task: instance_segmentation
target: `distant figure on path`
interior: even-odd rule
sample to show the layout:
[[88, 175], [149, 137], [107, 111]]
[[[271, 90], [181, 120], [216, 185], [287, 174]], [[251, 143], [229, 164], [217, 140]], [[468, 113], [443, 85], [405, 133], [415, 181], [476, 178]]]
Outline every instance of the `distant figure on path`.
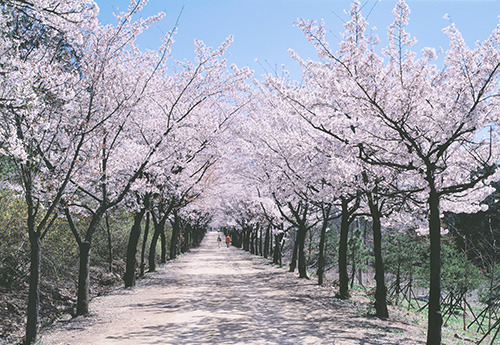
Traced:
[[229, 235], [227, 235], [225, 240], [227, 247], [228, 248], [229, 248], [231, 243], [231, 239]]
[[218, 247], [219, 249], [221, 246], [221, 244], [222, 240], [220, 235], [219, 234], [217, 239]]

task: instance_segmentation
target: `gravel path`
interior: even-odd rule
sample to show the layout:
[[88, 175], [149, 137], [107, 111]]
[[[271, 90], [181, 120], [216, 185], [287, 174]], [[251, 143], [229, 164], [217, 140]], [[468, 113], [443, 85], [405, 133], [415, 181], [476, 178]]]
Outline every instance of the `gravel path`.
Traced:
[[79, 317], [65, 323], [61, 322], [42, 332], [42, 345], [69, 344], [73, 345], [140, 344], [278, 344], [282, 345], [313, 344], [346, 345], [355, 344], [406, 345], [423, 344], [425, 339], [420, 330], [411, 325], [361, 316], [350, 303], [332, 299], [332, 290], [316, 286], [314, 281], [300, 280], [293, 274], [269, 265], [262, 259], [235, 248], [217, 247], [217, 233], [208, 233], [200, 247], [168, 264], [139, 282], [135, 289], [118, 289], [106, 296], [95, 298], [90, 304], [91, 314], [86, 317]]

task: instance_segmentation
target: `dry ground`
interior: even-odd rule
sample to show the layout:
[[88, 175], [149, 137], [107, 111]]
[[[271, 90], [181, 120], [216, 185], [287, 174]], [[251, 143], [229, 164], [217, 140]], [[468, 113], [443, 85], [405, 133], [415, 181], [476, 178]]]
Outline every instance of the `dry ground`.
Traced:
[[134, 289], [119, 289], [106, 296], [96, 298], [91, 302], [91, 315], [59, 323], [44, 331], [41, 344], [45, 345], [66, 344], [76, 345], [87, 344], [134, 344], [291, 344], [316, 344], [343, 345], [353, 344], [408, 345], [424, 343], [425, 337], [417, 326], [391, 321], [384, 321], [360, 315], [351, 303], [334, 300], [331, 289], [316, 286], [314, 281], [300, 280], [293, 274], [267, 264], [265, 260], [235, 248], [216, 247], [217, 232], [207, 234], [200, 248], [196, 249], [163, 267], [157, 272], [140, 281]]

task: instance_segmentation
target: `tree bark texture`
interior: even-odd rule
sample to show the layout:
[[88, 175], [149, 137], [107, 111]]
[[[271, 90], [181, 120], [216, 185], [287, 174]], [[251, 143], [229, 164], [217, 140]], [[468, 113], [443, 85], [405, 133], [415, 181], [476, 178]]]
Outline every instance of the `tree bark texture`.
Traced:
[[298, 243], [298, 248], [297, 246], [298, 254], [298, 264], [299, 278], [308, 278], [307, 274], [307, 270], [305, 254], [304, 250], [305, 246], [305, 241], [307, 232], [307, 228], [305, 224], [305, 218], [304, 221], [299, 224], [299, 227], [297, 233], [296, 243]]
[[165, 226], [165, 223], [166, 219], [163, 219], [158, 222], [154, 221], [154, 226], [155, 230], [150, 244], [150, 248], [148, 258], [148, 271], [153, 273], [156, 269], [156, 263], [155, 259], [156, 253], [156, 249], [159, 237]]
[[340, 283], [339, 295], [338, 295], [340, 299], [349, 299], [349, 288], [348, 286], [349, 280], [347, 268], [348, 241], [349, 227], [349, 218], [350, 216], [348, 206], [348, 200], [342, 198], [341, 205], [341, 209], [342, 213], [341, 216], [340, 239], [339, 244], [339, 285]]
[[262, 226], [259, 226], [259, 254], [260, 256], [264, 256], [263, 253], [263, 230]]
[[[270, 233], [271, 225], [268, 225], [266, 229], [265, 236], [263, 252], [263, 256], [267, 259], [269, 254], [270, 240]], [[271, 245], [272, 247], [272, 242]]]
[[161, 264], [165, 264], [167, 260], [167, 242], [165, 230], [165, 226], [163, 226], [160, 230], [160, 245], [161, 243], [160, 250], [160, 262]]
[[106, 213], [105, 218], [106, 224], [107, 236], [108, 256], [108, 269], [110, 273], [113, 272], [113, 257], [112, 242], [111, 227], [110, 229], [109, 216], [107, 212]]
[[292, 257], [289, 268], [289, 272], [294, 272], [296, 268], [297, 264], [298, 245], [298, 243], [297, 236], [296, 236], [293, 249]]
[[76, 314], [79, 316], [88, 314], [89, 310], [89, 284], [90, 254], [91, 244], [86, 241], [81, 243], [79, 247], [80, 252], [79, 257], [80, 266], [79, 264], [78, 286], [77, 307]]
[[441, 248], [440, 231], [441, 225], [439, 213], [439, 196], [436, 190], [433, 177], [428, 178], [430, 189], [428, 202], [429, 207], [430, 255], [430, 283], [429, 298], [428, 321], [427, 345], [441, 345], [441, 328], [442, 324], [441, 305]]
[[176, 258], [177, 254], [177, 249], [178, 239], [180, 232], [180, 219], [178, 215], [177, 211], [174, 211], [174, 219], [172, 223], [172, 233], [170, 245], [170, 252], [169, 259], [172, 260]]
[[30, 260], [31, 258], [30, 267], [29, 290], [28, 300], [27, 317], [26, 332], [24, 344], [28, 345], [36, 341], [38, 330], [39, 311], [40, 291], [40, 276], [41, 254], [41, 243], [40, 234], [34, 230], [29, 232], [29, 236], [31, 249]]
[[150, 221], [150, 214], [149, 211], [146, 215], [146, 221], [141, 251], [140, 272], [140, 276], [143, 277], [145, 273], [145, 254], [147, 241], [149, 233]]
[[388, 318], [389, 316], [387, 306], [386, 291], [384, 271], [384, 266], [382, 254], [382, 250], [381, 217], [380, 211], [377, 204], [372, 195], [368, 195], [368, 201], [372, 220], [375, 263], [375, 278], [376, 282], [375, 303], [376, 316], [380, 318]]
[[280, 242], [281, 242], [279, 234], [275, 234], [274, 237], [274, 248], [273, 259], [273, 263], [278, 265], [281, 267], [281, 248]]
[[139, 242], [141, 230], [141, 223], [145, 213], [147, 209], [143, 208], [138, 212], [137, 212], [134, 218], [134, 223], [132, 227], [130, 232], [127, 250], [126, 265], [126, 270], [123, 278], [125, 287], [130, 287], [135, 286], [136, 278], [136, 261], [137, 247]]

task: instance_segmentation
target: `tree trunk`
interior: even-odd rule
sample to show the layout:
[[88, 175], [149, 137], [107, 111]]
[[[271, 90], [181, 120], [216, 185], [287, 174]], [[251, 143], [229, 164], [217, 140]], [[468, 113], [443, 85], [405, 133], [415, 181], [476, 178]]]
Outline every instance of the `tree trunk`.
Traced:
[[172, 260], [176, 258], [177, 252], [177, 248], [178, 238], [180, 231], [180, 219], [179, 219], [177, 211], [174, 211], [174, 219], [171, 224], [172, 224], [172, 233], [170, 245], [170, 252], [169, 259]]
[[272, 228], [272, 226], [270, 230], [269, 243], [269, 256], [273, 257], [274, 255], [274, 237]]
[[258, 252], [258, 234], [259, 228], [257, 227], [255, 227], [254, 232], [254, 254], [256, 255], [260, 254]]
[[271, 225], [268, 225], [266, 229], [264, 245], [263, 257], [267, 259], [269, 254], [270, 245], [272, 246], [272, 243], [270, 244], [270, 239], [272, 240], [270, 236], [270, 231]]
[[155, 221], [155, 219], [153, 216], [155, 230], [150, 244], [150, 248], [148, 258], [148, 271], [153, 273], [156, 269], [156, 264], [155, 260], [157, 243], [158, 243], [158, 238], [160, 237], [160, 233], [163, 231], [165, 224], [165, 218], [161, 220], [160, 221], [160, 222]]
[[387, 318], [389, 317], [386, 298], [386, 291], [384, 271], [384, 266], [382, 254], [382, 246], [381, 223], [380, 219], [381, 217], [380, 211], [371, 194], [368, 194], [368, 201], [372, 219], [375, 263], [375, 278], [376, 282], [375, 303], [376, 316], [380, 318]]
[[284, 233], [282, 233], [279, 238], [279, 242], [278, 246], [279, 250], [279, 256], [278, 254], [279, 260], [279, 267], [283, 267], [282, 258], [283, 246], [284, 248], [285, 240], [283, 239], [284, 237]]
[[412, 292], [413, 274], [413, 265], [410, 265], [409, 268], [409, 273], [408, 292], [408, 305], [407, 310], [409, 311], [412, 306], [411, 302], [412, 300], [412, 296], [413, 292]]
[[463, 307], [463, 329], [465, 332], [466, 328], [466, 312], [467, 302], [468, 282], [468, 241], [467, 234], [464, 239], [464, 246], [465, 274], [465, 280], [464, 285], [465, 291], [464, 289], [462, 297], [463, 299], [462, 303]]
[[441, 305], [441, 250], [440, 231], [441, 225], [439, 211], [439, 195], [436, 190], [433, 177], [428, 173], [428, 181], [430, 189], [428, 202], [429, 206], [429, 221], [430, 243], [430, 283], [429, 298], [428, 321], [427, 345], [437, 345], [441, 344], [441, 328], [442, 324]]
[[163, 225], [160, 230], [160, 240], [161, 245], [160, 262], [161, 264], [165, 264], [167, 260], [167, 243], [165, 229], [165, 221]]
[[136, 261], [136, 256], [138, 243], [140, 238], [141, 228], [141, 223], [145, 213], [146, 209], [142, 208], [139, 212], [137, 212], [134, 218], [134, 223], [131, 229], [128, 244], [127, 250], [126, 265], [126, 270], [123, 278], [124, 282], [126, 288], [129, 287], [135, 286], [136, 279], [135, 275]]
[[339, 282], [340, 286], [338, 298], [342, 299], [349, 299], [349, 280], [347, 268], [348, 241], [349, 227], [349, 218], [348, 201], [342, 197], [341, 204], [342, 211], [341, 218], [340, 236], [339, 247]]
[[79, 244], [79, 269], [77, 293], [77, 306], [76, 315], [86, 315], [89, 311], [89, 285], [90, 263], [90, 259], [91, 243], [93, 235], [98, 228], [99, 223], [107, 210], [105, 204], [102, 204], [93, 215], [89, 225], [88, 226], [84, 242], [83, 240], [78, 240]]
[[250, 240], [250, 253], [255, 254], [255, 234], [252, 227], [252, 229], [250, 231], [250, 236], [249, 234]]
[[250, 231], [248, 227], [244, 227], [246, 228], [243, 228], [243, 233], [244, 231], [243, 238], [244, 242], [243, 247], [245, 251], [249, 251], [250, 249]]
[[[350, 288], [352, 289], [354, 285], [354, 281], [357, 267], [356, 266], [356, 247], [354, 244], [352, 247], [352, 269], [350, 281]], [[351, 239], [353, 238], [352, 236]]]
[[280, 261], [281, 262], [280, 258], [281, 254], [280, 247], [280, 243], [279, 234], [275, 234], [274, 237], [274, 247], [273, 260], [273, 264], [276, 264], [280, 266], [281, 267]]
[[260, 227], [256, 226], [254, 232], [254, 253], [257, 255], [259, 255], [259, 228]]
[[263, 253], [263, 229], [261, 225], [259, 228], [260, 231], [259, 232], [260, 237], [259, 238], [259, 254], [260, 256], [264, 256]]
[[140, 273], [140, 277], [143, 277], [145, 273], [145, 255], [146, 245], [148, 237], [150, 224], [150, 215], [149, 211], [146, 215], [146, 219], [145, 230], [144, 232], [142, 245], [141, 252]]
[[77, 306], [76, 315], [84, 315], [88, 314], [89, 310], [89, 280], [90, 258], [90, 252], [91, 246], [90, 242], [84, 241], [79, 246], [79, 259], [80, 263], [79, 267], [78, 286]]
[[298, 232], [297, 232], [298, 252], [298, 264], [299, 278], [304, 278], [308, 279], [306, 261], [304, 249], [305, 247], [305, 241], [307, 233], [307, 228], [305, 224], [305, 220], [304, 218], [304, 223], [299, 224]]
[[110, 229], [109, 216], [107, 212], [106, 211], [105, 219], [106, 223], [107, 235], [108, 257], [108, 269], [111, 274], [113, 271], [113, 259], [112, 244], [111, 227]]
[[26, 333], [24, 344], [28, 345], [36, 341], [38, 330], [39, 311], [40, 291], [40, 275], [41, 253], [41, 243], [40, 234], [30, 229], [29, 233], [29, 237], [31, 249], [30, 260], [31, 258], [30, 265], [29, 292], [28, 299]]
[[290, 263], [289, 272], [294, 272], [297, 265], [298, 246], [298, 239], [297, 241], [298, 234], [295, 239], [294, 244], [292, 256], [291, 262]]

